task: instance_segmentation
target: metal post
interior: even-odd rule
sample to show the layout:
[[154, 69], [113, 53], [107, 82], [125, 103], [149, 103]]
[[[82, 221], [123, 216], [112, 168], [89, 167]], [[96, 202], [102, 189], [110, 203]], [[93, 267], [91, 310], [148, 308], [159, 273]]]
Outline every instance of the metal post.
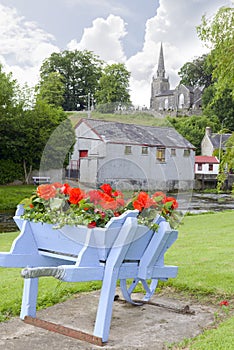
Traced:
[[90, 103], [90, 91], [87, 96], [88, 98], [88, 118], [92, 117], [91, 116]]
[[221, 153], [222, 141], [223, 129], [223, 125], [226, 118], [224, 119], [223, 120], [221, 124], [221, 133], [220, 137], [219, 150], [219, 163], [221, 158]]

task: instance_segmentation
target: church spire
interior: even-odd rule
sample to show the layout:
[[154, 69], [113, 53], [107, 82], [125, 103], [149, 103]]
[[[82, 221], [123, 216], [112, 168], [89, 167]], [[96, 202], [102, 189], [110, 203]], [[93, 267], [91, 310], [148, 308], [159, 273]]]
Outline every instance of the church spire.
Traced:
[[163, 47], [161, 42], [161, 44], [159, 58], [157, 73], [157, 77], [159, 77], [164, 78], [165, 76], [164, 58], [163, 53]]

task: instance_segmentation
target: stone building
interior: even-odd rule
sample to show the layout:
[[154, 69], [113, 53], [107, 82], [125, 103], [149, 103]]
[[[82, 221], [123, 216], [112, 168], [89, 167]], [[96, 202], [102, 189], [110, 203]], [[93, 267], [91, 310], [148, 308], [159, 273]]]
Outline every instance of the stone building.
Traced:
[[[212, 129], [210, 127], [206, 127], [205, 135], [204, 136], [201, 143], [201, 154], [207, 156], [212, 156], [216, 150], [216, 152], [226, 151], [226, 143], [229, 138], [231, 135], [231, 133], [212, 133]], [[219, 158], [220, 156], [220, 154], [219, 153]]]
[[169, 111], [172, 115], [183, 114], [191, 115], [194, 114], [201, 114], [201, 103], [202, 89], [199, 87], [191, 87], [180, 84], [172, 91], [170, 88], [169, 78], [165, 74], [165, 67], [164, 62], [163, 47], [161, 43], [157, 72], [155, 77], [154, 75], [152, 79], [151, 89], [151, 93], [150, 108], [155, 111], [161, 114], [168, 114]]
[[194, 174], [195, 149], [193, 145], [183, 137], [173, 127], [155, 127], [91, 119], [81, 119], [75, 127], [76, 141], [69, 165], [69, 173], [72, 178], [89, 187], [94, 188], [106, 182], [119, 189], [176, 190], [187, 190], [193, 188]]

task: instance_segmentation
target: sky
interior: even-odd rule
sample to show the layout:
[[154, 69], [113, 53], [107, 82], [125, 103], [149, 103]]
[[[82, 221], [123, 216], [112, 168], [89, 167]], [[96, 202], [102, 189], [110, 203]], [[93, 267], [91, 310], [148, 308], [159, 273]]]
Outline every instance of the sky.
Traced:
[[233, 0], [94, 0], [0, 0], [0, 61], [5, 72], [12, 72], [14, 78], [22, 85], [26, 83], [30, 86], [35, 86], [39, 80], [39, 71], [43, 61], [54, 52], [60, 52], [64, 50], [88, 50], [92, 51], [108, 64], [117, 63], [124, 63], [127, 69], [131, 72], [130, 85], [130, 91], [131, 99], [134, 105], [149, 107], [152, 77], [156, 74], [161, 41], [163, 45], [166, 74], [169, 78], [171, 89], [175, 88], [179, 81], [178, 70], [186, 63], [207, 52], [207, 49], [197, 36], [196, 26], [200, 24], [203, 15], [210, 19], [221, 6], [233, 6]]

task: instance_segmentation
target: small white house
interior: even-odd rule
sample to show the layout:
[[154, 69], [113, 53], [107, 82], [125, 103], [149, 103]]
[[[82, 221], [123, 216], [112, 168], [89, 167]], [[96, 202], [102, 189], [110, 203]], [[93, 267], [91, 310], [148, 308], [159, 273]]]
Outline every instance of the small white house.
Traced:
[[201, 151], [202, 155], [207, 156], [211, 156], [213, 155], [215, 150], [218, 151], [226, 151], [226, 143], [229, 138], [231, 135], [231, 133], [227, 134], [223, 133], [225, 134], [212, 133], [212, 131], [210, 127], [206, 127], [205, 134], [202, 140], [201, 145]]
[[193, 145], [183, 137], [172, 127], [155, 127], [91, 119], [81, 119], [75, 127], [76, 138], [76, 142], [69, 166], [69, 173], [71, 177], [90, 187], [96, 187], [103, 183], [109, 183], [120, 189], [145, 189], [149, 190], [154, 189], [168, 190], [179, 189], [187, 190], [193, 188], [194, 176], [195, 149]]
[[219, 171], [219, 160], [216, 158], [218, 157], [210, 156], [195, 156], [195, 174], [214, 175], [218, 175]]

